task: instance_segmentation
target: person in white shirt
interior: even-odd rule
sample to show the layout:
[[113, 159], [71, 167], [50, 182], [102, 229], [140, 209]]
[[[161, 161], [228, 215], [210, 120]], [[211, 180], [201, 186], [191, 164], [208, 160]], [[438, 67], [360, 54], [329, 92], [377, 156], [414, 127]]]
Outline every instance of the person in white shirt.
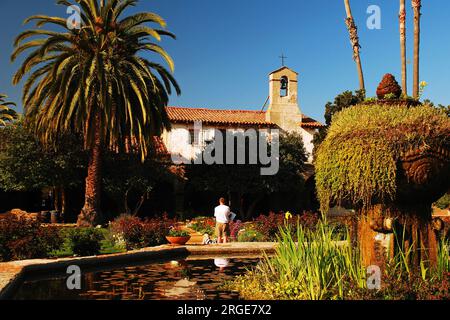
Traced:
[[229, 225], [231, 213], [231, 211], [229, 207], [225, 205], [225, 199], [220, 197], [219, 201], [219, 205], [215, 209], [214, 215], [216, 220], [216, 230], [217, 242], [220, 243], [227, 243], [227, 242], [229, 235]]

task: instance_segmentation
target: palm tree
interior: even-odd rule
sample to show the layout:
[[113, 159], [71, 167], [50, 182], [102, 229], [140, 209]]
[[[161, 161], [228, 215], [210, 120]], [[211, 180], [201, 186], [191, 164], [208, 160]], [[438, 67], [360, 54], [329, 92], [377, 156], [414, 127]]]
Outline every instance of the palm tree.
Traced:
[[405, 97], [408, 95], [407, 88], [407, 72], [406, 49], [406, 13], [405, 0], [400, 0], [399, 20], [400, 30], [400, 36], [401, 58], [401, 62], [402, 88], [403, 94]]
[[419, 99], [419, 74], [420, 52], [420, 30], [421, 8], [421, 0], [412, 0], [412, 6], [414, 13], [414, 56], [413, 79], [413, 96], [415, 99]]
[[11, 108], [12, 106], [16, 106], [15, 103], [6, 101], [4, 100], [8, 97], [4, 94], [0, 94], [0, 127], [5, 126], [7, 122], [14, 120], [17, 116], [16, 112], [12, 109]]
[[349, 32], [350, 38], [351, 43], [353, 48], [353, 58], [357, 66], [358, 75], [359, 79], [360, 90], [365, 92], [365, 86], [363, 72], [361, 63], [360, 52], [361, 47], [359, 43], [359, 38], [357, 32], [357, 27], [353, 18], [350, 5], [349, 0], [344, 0], [345, 7], [347, 15], [347, 17], [345, 21]]
[[[80, 7], [81, 26], [71, 25], [63, 18], [38, 15], [26, 19], [25, 23], [35, 20], [37, 28], [20, 33], [15, 42], [15, 49], [11, 57], [13, 61], [24, 51], [32, 49], [14, 76], [13, 83], [17, 85], [25, 75], [30, 74], [23, 87], [23, 101], [27, 121], [32, 121], [36, 135], [45, 145], [54, 145], [63, 132], [71, 131], [83, 134], [85, 147], [89, 154], [84, 206], [78, 218], [78, 226], [93, 225], [99, 222], [101, 217], [100, 206], [102, 150], [106, 147], [124, 151], [129, 145], [145, 159], [153, 137], [160, 134], [164, 128], [171, 128], [165, 108], [173, 87], [179, 95], [181, 91], [172, 75], [174, 68], [173, 61], [163, 48], [156, 44], [154, 40], [160, 41], [163, 36], [176, 37], [165, 29], [166, 21], [155, 13], [143, 12], [123, 17], [125, 9], [137, 4], [138, 0], [78, 0], [75, 4]], [[141, 55], [148, 52], [157, 54], [169, 65], [170, 72], [162, 65], [151, 61]], [[37, 29], [48, 24], [63, 30], [57, 31]], [[69, 0], [58, 0], [58, 4], [65, 6], [73, 5]], [[158, 28], [150, 27], [149, 23], [155, 24]]]

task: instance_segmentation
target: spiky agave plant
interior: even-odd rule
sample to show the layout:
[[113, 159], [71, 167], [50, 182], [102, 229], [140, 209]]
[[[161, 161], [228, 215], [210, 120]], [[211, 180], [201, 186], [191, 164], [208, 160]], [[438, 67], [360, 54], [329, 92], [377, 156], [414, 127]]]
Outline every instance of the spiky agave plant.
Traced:
[[[15, 49], [11, 57], [13, 61], [25, 51], [31, 50], [12, 79], [15, 85], [28, 75], [23, 88], [23, 101], [26, 119], [33, 122], [36, 134], [44, 144], [51, 145], [55, 143], [62, 132], [71, 130], [83, 134], [85, 147], [90, 153], [85, 194], [85, 203], [78, 219], [78, 225], [94, 225], [100, 218], [101, 160], [102, 149], [108, 147], [123, 149], [131, 143], [144, 159], [147, 154], [151, 138], [170, 126], [165, 108], [173, 88], [180, 95], [179, 86], [172, 75], [174, 68], [173, 61], [163, 48], [155, 43], [165, 36], [176, 37], [165, 29], [166, 23], [163, 18], [153, 13], [145, 12], [124, 16], [125, 9], [137, 4], [138, 0], [79, 0], [75, 3], [64, 0], [59, 0], [57, 4], [66, 6], [79, 5], [80, 25], [70, 24], [64, 18], [39, 15], [29, 17], [24, 23], [36, 21], [36, 28], [21, 33], [15, 41]], [[147, 59], [141, 54], [150, 52], [162, 57], [170, 68], [171, 73], [162, 65]], [[62, 31], [41, 30], [43, 25], [50, 25]]]
[[11, 121], [15, 119], [17, 115], [15, 111], [10, 107], [15, 106], [17, 106], [12, 102], [6, 101], [4, 100], [8, 97], [6, 95], [2, 94], [0, 94], [0, 127], [6, 125], [6, 123]]

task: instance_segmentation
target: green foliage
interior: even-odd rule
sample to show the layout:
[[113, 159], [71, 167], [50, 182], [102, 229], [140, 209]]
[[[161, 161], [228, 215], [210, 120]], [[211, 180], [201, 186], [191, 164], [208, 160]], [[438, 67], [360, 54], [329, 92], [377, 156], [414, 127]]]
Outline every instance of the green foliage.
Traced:
[[382, 285], [381, 290], [371, 290], [367, 288], [367, 270], [362, 264], [359, 249], [351, 246], [350, 236], [347, 231], [343, 242], [334, 242], [335, 229], [325, 221], [320, 221], [315, 229], [307, 229], [299, 225], [294, 237], [289, 227], [282, 228], [279, 238], [279, 244], [273, 257], [265, 255], [259, 264], [231, 282], [226, 284], [224, 288], [240, 292], [242, 299], [253, 300], [308, 300], [363, 299], [433, 299], [437, 298], [448, 299], [449, 295], [448, 286], [450, 273], [448, 243], [442, 242], [439, 248], [438, 266], [434, 269], [423, 267], [419, 270], [411, 270], [407, 268], [406, 260], [410, 259], [410, 252], [400, 250], [397, 255], [387, 260], [387, 266], [382, 275]]
[[68, 234], [69, 246], [73, 253], [79, 256], [89, 256], [96, 255], [100, 253], [101, 246], [101, 242], [104, 238], [102, 233], [99, 229], [93, 228], [74, 228], [69, 230]]
[[337, 298], [343, 295], [343, 285], [342, 278], [349, 277], [361, 286], [364, 286], [365, 270], [359, 263], [359, 254], [348, 245], [337, 245], [333, 239], [333, 229], [325, 223], [319, 222], [315, 230], [305, 229], [300, 224], [294, 237], [289, 227], [282, 229], [279, 239], [279, 244], [273, 257], [264, 256], [260, 264], [245, 275], [237, 278], [233, 285], [233, 289], [238, 290], [244, 299], [272, 299], [276, 300], [293, 299], [301, 299], [312, 300]]
[[[121, 212], [133, 215], [138, 213], [140, 208], [144, 202], [158, 183], [171, 181], [172, 177], [167, 165], [161, 162], [152, 159], [156, 157], [147, 158], [143, 163], [136, 154], [132, 154], [107, 152], [104, 157], [103, 180], [104, 190], [109, 197], [117, 201]], [[138, 199], [134, 205], [130, 204], [133, 198]]]
[[215, 231], [215, 221], [213, 218], [203, 217], [197, 217], [188, 225], [191, 229], [201, 234], [204, 234], [213, 235]]
[[334, 103], [328, 102], [325, 107], [325, 114], [324, 116], [326, 121], [326, 125], [330, 125], [332, 123], [332, 119], [335, 114], [349, 107], [359, 104], [365, 100], [365, 92], [359, 90], [354, 93], [351, 91], [345, 91], [334, 98]]
[[449, 209], [450, 207], [450, 194], [448, 193], [445, 194], [445, 195], [441, 197], [438, 201], [435, 202], [435, 206], [439, 208], [440, 209]]
[[[26, 118], [35, 124], [34, 128], [37, 135], [45, 144], [52, 144], [58, 141], [61, 133], [71, 129], [83, 136], [85, 145], [90, 150], [94, 145], [96, 132], [100, 133], [103, 143], [123, 151], [132, 137], [134, 145], [144, 160], [147, 154], [149, 143], [154, 135], [159, 135], [163, 129], [170, 126], [165, 108], [173, 87], [179, 95], [180, 90], [172, 74], [174, 67], [173, 61], [164, 49], [155, 43], [166, 36], [176, 37], [165, 29], [167, 23], [158, 15], [148, 12], [135, 13], [125, 16], [126, 9], [136, 5], [137, 1], [95, 0], [81, 0], [71, 2], [80, 6], [82, 28], [71, 28], [67, 26], [66, 19], [40, 15], [29, 17], [24, 23], [36, 22], [36, 28], [22, 32], [16, 39], [14, 44], [15, 48], [10, 60], [15, 61], [22, 53], [28, 53], [13, 78], [13, 83], [17, 84], [28, 74], [28, 78], [23, 87], [23, 102]], [[163, 65], [148, 60], [148, 53], [153, 53], [168, 64], [170, 72]], [[58, 4], [66, 8], [70, 2], [58, 0]], [[49, 26], [49, 30], [43, 30], [41, 26]]]
[[7, 122], [10, 122], [17, 118], [17, 113], [10, 107], [15, 106], [16, 106], [15, 103], [6, 101], [4, 100], [8, 97], [4, 94], [0, 94], [0, 127], [6, 126]]
[[375, 98], [370, 98], [366, 99], [364, 91], [359, 90], [354, 93], [351, 91], [345, 91], [336, 96], [333, 103], [329, 101], [325, 106], [325, 113], [324, 115], [326, 123], [326, 126], [319, 129], [317, 133], [314, 136], [312, 141], [315, 147], [314, 150], [314, 159], [315, 157], [316, 151], [322, 142], [325, 138], [327, 134], [328, 128], [331, 125], [333, 117], [335, 114], [349, 107], [356, 105], [365, 101], [372, 101], [377, 99]]
[[386, 94], [384, 97], [384, 99], [389, 100], [393, 100], [397, 99], [397, 98], [396, 94], [392, 93], [388, 93], [390, 94]]
[[316, 165], [316, 186], [322, 212], [327, 212], [330, 206], [336, 204], [350, 203], [357, 206], [369, 206], [373, 199], [386, 200], [394, 200], [396, 192], [397, 161], [403, 153], [413, 149], [431, 146], [441, 147], [450, 144], [450, 121], [445, 113], [429, 106], [420, 106], [412, 108], [401, 106], [358, 105], [344, 110], [335, 116], [326, 138], [317, 151]]
[[[259, 164], [226, 164], [217, 164], [209, 165], [204, 163], [200, 164], [187, 165], [186, 170], [186, 176], [188, 180], [188, 187], [196, 191], [208, 191], [212, 190], [224, 194], [228, 194], [228, 192], [236, 192], [242, 197], [245, 195], [251, 195], [256, 197], [275, 192], [287, 192], [300, 193], [304, 185], [304, 179], [302, 175], [304, 171], [304, 164], [307, 160], [306, 152], [303, 144], [303, 140], [298, 133], [287, 133], [280, 135], [280, 139], [279, 150], [280, 154], [279, 169], [278, 173], [272, 176], [262, 176], [260, 170], [263, 165]], [[230, 151], [226, 149], [223, 153], [226, 159], [226, 152]], [[270, 143], [268, 149], [270, 153]]]
[[379, 99], [376, 97], [367, 97], [364, 101], [364, 103], [374, 103]]
[[189, 237], [190, 235], [190, 233], [188, 231], [174, 228], [172, 228], [168, 233], [167, 235], [170, 237]]
[[252, 228], [249, 229], [247, 228], [242, 230], [242, 231], [238, 233], [238, 239], [237, 237], [238, 242], [262, 242], [266, 241], [266, 238], [264, 234]]
[[[121, 246], [120, 243], [116, 243], [113, 238], [110, 234], [109, 229], [96, 229], [101, 237], [100, 243], [101, 247], [99, 253], [100, 254], [111, 254], [125, 252], [126, 250], [125, 246]], [[73, 248], [72, 237], [71, 235], [74, 231], [70, 228], [63, 228], [60, 232], [61, 237], [64, 241], [62, 246], [56, 250], [52, 251], [50, 254], [51, 257], [69, 257], [74, 255]]]
[[44, 148], [35, 138], [28, 128], [25, 127], [21, 121], [0, 130], [0, 140], [2, 144], [0, 148], [0, 188], [9, 191], [22, 191], [37, 190], [47, 187], [55, 187], [64, 186], [68, 188], [80, 186], [83, 178], [83, 172], [86, 165], [86, 157], [82, 147], [82, 143], [77, 136], [69, 134], [62, 136], [55, 148]]
[[446, 106], [441, 104], [439, 104], [436, 106], [433, 102], [428, 99], [425, 99], [423, 102], [423, 103], [437, 108], [443, 111], [447, 114], [448, 117], [450, 117], [450, 105]]

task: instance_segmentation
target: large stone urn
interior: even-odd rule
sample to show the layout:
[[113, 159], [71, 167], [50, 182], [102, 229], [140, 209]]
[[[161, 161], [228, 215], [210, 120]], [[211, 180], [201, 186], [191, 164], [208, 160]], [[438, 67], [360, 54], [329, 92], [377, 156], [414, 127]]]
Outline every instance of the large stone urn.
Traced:
[[365, 103], [347, 108], [335, 115], [326, 137], [317, 150], [315, 162], [316, 172], [316, 190], [321, 203], [321, 209], [325, 214], [332, 206], [342, 206], [354, 209], [356, 213], [351, 232], [353, 243], [360, 247], [363, 264], [367, 266], [375, 265], [384, 268], [386, 259], [396, 254], [406, 254], [406, 259], [411, 266], [433, 266], [437, 260], [437, 233], [443, 224], [433, 223], [432, 212], [432, 204], [450, 189], [450, 120], [446, 114], [429, 105], [423, 105], [416, 101], [399, 98], [399, 87], [392, 75], [386, 75], [376, 92], [384, 99], [368, 99]]
[[435, 265], [437, 256], [437, 234], [442, 225], [433, 223], [431, 205], [450, 188], [450, 149], [443, 146], [430, 147], [419, 149], [412, 149], [404, 153], [398, 161], [397, 168], [397, 195], [395, 201], [375, 204], [365, 209], [359, 209], [360, 217], [358, 232], [359, 241], [361, 248], [363, 262], [366, 266], [375, 265], [383, 267], [386, 257], [394, 255], [401, 249], [405, 253], [409, 253], [408, 258], [410, 264], [418, 267], [421, 261], [430, 266]]

